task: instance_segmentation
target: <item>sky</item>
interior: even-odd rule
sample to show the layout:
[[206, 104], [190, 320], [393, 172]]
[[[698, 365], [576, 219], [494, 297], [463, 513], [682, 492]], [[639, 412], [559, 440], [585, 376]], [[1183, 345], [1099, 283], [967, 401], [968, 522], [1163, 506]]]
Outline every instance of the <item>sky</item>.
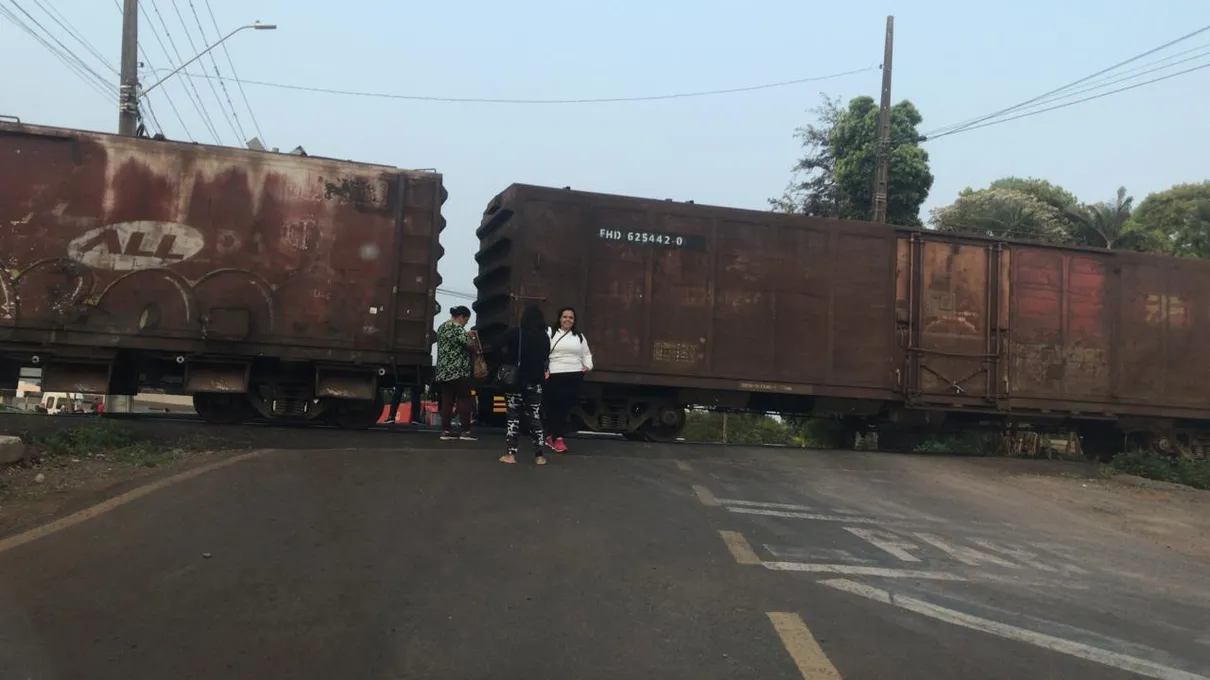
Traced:
[[[526, 0], [510, 3], [275, 0], [141, 0], [150, 20], [141, 24], [140, 42], [152, 69], [170, 65], [156, 37], [188, 59], [216, 39], [213, 19], [224, 32], [256, 20], [279, 25], [276, 31], [243, 31], [225, 43], [239, 78], [294, 85], [417, 96], [499, 99], [582, 99], [656, 95], [745, 87], [865, 69], [855, 75], [751, 92], [644, 102], [545, 105], [418, 101], [331, 95], [246, 84], [244, 88], [256, 125], [235, 84], [227, 84], [235, 113], [249, 138], [258, 126], [267, 145], [287, 151], [301, 144], [310, 154], [441, 171], [449, 194], [440, 271], [447, 289], [473, 293], [475, 230], [487, 201], [512, 183], [519, 182], [758, 209], [783, 191], [799, 151], [794, 129], [810, 122], [822, 93], [833, 97], [878, 96], [886, 16], [895, 13], [894, 101], [909, 99], [923, 113], [923, 133], [1022, 102], [1209, 24], [1210, 6], [1191, 0], [1142, 3], [1121, 0], [995, 3], [926, 1], [841, 3], [680, 1], [591, 3]], [[1209, 68], [1087, 103], [927, 142], [935, 182], [921, 215], [952, 201], [960, 190], [1010, 175], [1046, 178], [1088, 201], [1108, 200], [1121, 185], [1140, 201], [1150, 192], [1207, 178]], [[0, 63], [22, 67], [0, 69], [0, 113], [40, 124], [115, 132], [117, 101], [103, 97], [14, 24], [0, 14]], [[115, 68], [120, 55], [121, 17], [116, 0], [0, 0], [0, 8], [27, 11], [115, 85], [118, 77], [48, 17], [56, 10]], [[186, 88], [194, 84], [224, 145], [239, 144], [239, 137], [222, 113], [227, 97], [210, 81], [177, 75], [149, 96], [167, 137], [215, 143]], [[1152, 58], [1210, 43], [1209, 31]], [[145, 70], [141, 77], [145, 88], [167, 72]], [[231, 72], [221, 47], [213, 53], [224, 76]], [[208, 38], [200, 36], [191, 11], [197, 11]], [[464, 301], [441, 295], [444, 309]], [[207, 58], [189, 71], [213, 68]], [[1205, 57], [1172, 70], [1209, 63]]]

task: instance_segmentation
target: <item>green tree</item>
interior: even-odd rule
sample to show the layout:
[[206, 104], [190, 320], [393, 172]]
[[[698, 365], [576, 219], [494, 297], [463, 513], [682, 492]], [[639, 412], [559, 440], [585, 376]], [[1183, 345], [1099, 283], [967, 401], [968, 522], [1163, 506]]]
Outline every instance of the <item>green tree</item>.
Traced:
[[1057, 208], [1061, 211], [1077, 207], [1080, 203], [1075, 195], [1059, 186], [1043, 179], [1035, 178], [1020, 178], [1011, 176], [996, 180], [989, 185], [989, 189], [1001, 189], [1012, 190], [1027, 194], [1042, 202]]
[[998, 188], [994, 187], [977, 190], [967, 187], [952, 204], [932, 210], [929, 223], [938, 231], [975, 233], [998, 238], [1029, 238], [1059, 243], [1069, 241], [1070, 222], [1059, 207], [1019, 188]]
[[1164, 191], [1154, 193], [1146, 197], [1132, 213], [1133, 226], [1155, 242], [1158, 250], [1169, 254], [1205, 258], [1210, 256], [1210, 180], [1199, 183], [1181, 184]]
[[1158, 245], [1148, 233], [1138, 228], [1131, 220], [1133, 197], [1128, 196], [1125, 187], [1119, 187], [1114, 201], [1069, 207], [1064, 212], [1070, 223], [1069, 232], [1074, 242], [1081, 245], [1111, 249], [1132, 250], [1142, 251], [1155, 249]]
[[[794, 177], [781, 198], [769, 200], [776, 210], [822, 216], [866, 220], [872, 218], [874, 185], [878, 153], [877, 136], [878, 106], [870, 96], [852, 98], [846, 108], [841, 108], [838, 101], [825, 96], [823, 104], [815, 110], [817, 121], [797, 131], [796, 135], [802, 142], [805, 154], [794, 167]], [[917, 129], [923, 118], [913, 104], [905, 100], [891, 107], [891, 145], [889, 162], [888, 221], [895, 224], [920, 226], [919, 212], [935, 179], [929, 169], [928, 154], [920, 145], [922, 137]]]

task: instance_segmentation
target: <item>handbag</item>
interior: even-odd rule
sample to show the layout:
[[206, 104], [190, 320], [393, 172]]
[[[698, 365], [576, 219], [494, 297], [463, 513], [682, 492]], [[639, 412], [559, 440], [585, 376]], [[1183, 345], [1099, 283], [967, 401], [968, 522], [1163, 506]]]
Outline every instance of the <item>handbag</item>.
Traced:
[[506, 388], [514, 388], [518, 386], [520, 382], [520, 375], [519, 371], [521, 359], [523, 330], [518, 327], [517, 359], [515, 364], [503, 364], [498, 367], [496, 375], [496, 382]]
[[472, 366], [474, 379], [480, 381], [485, 379], [489, 376], [489, 371], [487, 363], [483, 355], [483, 349], [481, 343], [477, 334], [473, 336], [474, 347], [472, 353]]

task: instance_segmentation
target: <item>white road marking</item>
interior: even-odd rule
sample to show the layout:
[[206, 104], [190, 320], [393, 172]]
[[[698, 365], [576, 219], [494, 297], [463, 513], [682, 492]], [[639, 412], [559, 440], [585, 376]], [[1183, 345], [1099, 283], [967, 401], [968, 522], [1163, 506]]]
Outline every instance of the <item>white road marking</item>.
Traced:
[[693, 467], [686, 461], [680, 460], [676, 460], [676, 465], [678, 469], [684, 472], [693, 472]]
[[719, 498], [718, 502], [725, 506], [736, 506], [771, 509], [777, 510], [798, 511], [809, 512], [813, 510], [810, 506], [782, 503], [753, 501]]
[[919, 550], [918, 546], [903, 539], [891, 532], [883, 530], [854, 527], [844, 527], [845, 530], [903, 561], [910, 562], [921, 562], [919, 558], [911, 554], [908, 550]]
[[915, 598], [893, 594], [887, 591], [844, 579], [828, 579], [820, 582], [834, 588], [948, 623], [1061, 653], [1158, 680], [1210, 680], [1207, 676], [1199, 675], [1147, 660], [1107, 650], [960, 612], [929, 603]]
[[792, 613], [768, 612], [767, 615], [804, 680], [841, 680], [841, 676], [799, 615]]
[[838, 564], [789, 562], [763, 562], [763, 566], [770, 570], [779, 571], [844, 574], [858, 576], [874, 576], [892, 578], [907, 578], [950, 581], [967, 581], [964, 577], [950, 573], [936, 571], [901, 569]]
[[804, 519], [822, 521], [846, 522], [864, 524], [880, 524], [880, 521], [872, 518], [823, 514], [804, 512], [798, 512], [727, 506], [727, 510], [734, 513], [779, 517], [797, 519]]
[[702, 505], [709, 507], [718, 507], [719, 505], [717, 500], [709, 489], [701, 485], [693, 485], [693, 489]]
[[996, 556], [963, 546], [954, 545], [935, 535], [917, 532], [915, 536], [921, 540], [945, 552], [955, 559], [969, 566], [978, 566], [982, 564], [994, 564], [1008, 568], [1019, 568], [1019, 565]]
[[845, 563], [875, 565], [879, 563], [876, 559], [858, 556], [847, 550], [836, 548], [789, 546], [784, 546], [769, 544], [762, 544], [764, 550], [780, 560], [814, 562], [840, 562]]
[[757, 565], [762, 563], [760, 558], [751, 547], [747, 540], [739, 532], [720, 530], [719, 534], [724, 541], [736, 562], [742, 565]]
[[986, 550], [1003, 554], [1021, 563], [1042, 571], [1053, 572], [1059, 571], [1056, 567], [1042, 562], [1037, 554], [1017, 547], [1000, 544], [986, 539], [974, 538], [972, 542]]

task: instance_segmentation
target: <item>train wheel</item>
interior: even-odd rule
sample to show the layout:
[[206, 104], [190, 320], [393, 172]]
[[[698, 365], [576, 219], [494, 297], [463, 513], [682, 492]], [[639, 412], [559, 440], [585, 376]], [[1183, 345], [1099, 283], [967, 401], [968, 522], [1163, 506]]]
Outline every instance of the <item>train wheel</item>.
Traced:
[[661, 408], [657, 421], [647, 423], [641, 430], [651, 441], [660, 442], [671, 442], [676, 440], [684, 430], [686, 424], [687, 416], [685, 409], [681, 408]]
[[250, 417], [253, 411], [246, 394], [240, 393], [235, 394], [221, 393], [198, 393], [193, 395], [193, 406], [198, 415], [206, 422], [216, 424], [237, 424], [241, 423]]

